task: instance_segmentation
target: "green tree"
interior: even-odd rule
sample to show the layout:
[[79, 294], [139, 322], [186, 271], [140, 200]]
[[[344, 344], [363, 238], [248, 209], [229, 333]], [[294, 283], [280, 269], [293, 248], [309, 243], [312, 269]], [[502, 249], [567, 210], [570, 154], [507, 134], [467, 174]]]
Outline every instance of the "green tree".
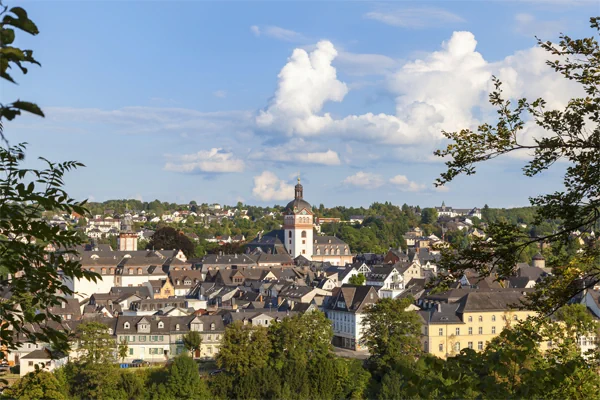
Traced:
[[107, 400], [117, 400], [126, 399], [127, 395], [124, 390], [122, 385], [122, 381], [119, 369], [113, 363], [84, 361], [80, 361], [75, 363], [70, 363], [65, 366], [67, 379], [69, 383], [71, 398]]
[[10, 399], [35, 400], [41, 399], [52, 400], [67, 400], [68, 394], [64, 388], [51, 372], [39, 370], [41, 371], [31, 372], [19, 379], [2, 394], [1, 398]]
[[193, 358], [196, 351], [200, 351], [202, 342], [202, 338], [199, 332], [190, 330], [188, 333], [183, 336], [183, 342], [185, 347], [187, 351], [191, 353]]
[[358, 274], [351, 277], [350, 276], [349, 282], [351, 285], [355, 285], [360, 286], [364, 285], [366, 281], [366, 277], [361, 273]]
[[165, 387], [174, 399], [186, 399], [190, 400], [201, 399], [209, 399], [209, 395], [208, 388], [204, 380], [200, 378], [198, 367], [192, 358], [186, 355], [178, 355], [169, 368], [169, 373]]
[[160, 249], [169, 250], [181, 250], [188, 257], [192, 257], [195, 250], [194, 245], [186, 235], [181, 232], [171, 227], [164, 227], [155, 231], [146, 248], [149, 249], [162, 250]]
[[424, 224], [433, 224], [437, 222], [438, 216], [437, 210], [434, 208], [424, 208], [421, 212], [421, 223]]
[[127, 400], [136, 400], [145, 398], [146, 392], [146, 388], [145, 383], [142, 377], [137, 373], [125, 370], [122, 370], [120, 375], [121, 379], [119, 385], [122, 389], [124, 393]]
[[419, 316], [414, 311], [405, 311], [412, 303], [412, 298], [394, 299], [384, 298], [368, 308], [363, 321], [363, 341], [371, 353], [368, 361], [373, 375], [379, 375], [384, 371], [393, 367], [396, 363], [414, 360], [421, 352], [420, 334], [421, 330], [421, 322]]
[[240, 321], [237, 321], [227, 326], [219, 350], [216, 360], [218, 367], [222, 368], [236, 376], [241, 376], [252, 369], [265, 367], [267, 363], [271, 346], [267, 336], [267, 330], [263, 327], [258, 326], [244, 325]]
[[[86, 216], [85, 202], [74, 201], [63, 189], [64, 174], [83, 165], [77, 162], [54, 163], [42, 158], [47, 167], [41, 170], [29, 169], [21, 166], [25, 156], [25, 144], [9, 146], [4, 133], [4, 121], [14, 119], [24, 111], [44, 117], [43, 113], [36, 104], [18, 100], [11, 103], [0, 103], [0, 137], [7, 147], [0, 147], [0, 169], [3, 173], [0, 179], [0, 216], [0, 286], [11, 289], [12, 297], [0, 302], [0, 321], [4, 322], [0, 333], [0, 349], [11, 351], [16, 348], [15, 338], [20, 335], [31, 341], [50, 343], [54, 349], [66, 351], [68, 346], [66, 335], [47, 322], [60, 320], [59, 316], [46, 313], [47, 308], [60, 304], [63, 296], [73, 295], [72, 291], [61, 278], [80, 279], [97, 279], [97, 274], [81, 270], [80, 263], [73, 259], [75, 246], [84, 243], [76, 230], [61, 231], [58, 227], [51, 227], [39, 218], [45, 210], [69, 214], [73, 212]], [[26, 74], [29, 64], [40, 64], [34, 59], [32, 50], [24, 50], [15, 46], [16, 32], [21, 31], [34, 35], [38, 35], [38, 28], [29, 18], [26, 11], [20, 7], [6, 8], [0, 0], [0, 78], [15, 83], [14, 79], [10, 73], [17, 68]], [[61, 251], [56, 252], [46, 249], [49, 242]], [[36, 294], [32, 300], [27, 296], [32, 293]], [[33, 325], [39, 329], [32, 330]]]
[[[536, 207], [536, 225], [549, 220], [562, 220], [562, 227], [554, 233], [544, 232], [541, 237], [531, 238], [509, 222], [491, 222], [487, 231], [490, 241], [477, 240], [470, 248], [446, 253], [441, 266], [452, 272], [450, 280], [466, 269], [474, 269], [484, 276], [495, 274], [502, 278], [512, 274], [521, 251], [532, 243], [566, 242], [573, 231], [590, 231], [600, 219], [600, 156], [598, 145], [600, 138], [600, 67], [600, 46], [595, 38], [574, 39], [561, 34], [559, 44], [538, 40], [539, 46], [553, 58], [546, 63], [566, 79], [579, 85], [585, 96], [571, 99], [563, 110], [548, 110], [546, 102], [541, 98], [531, 102], [520, 98], [515, 105], [503, 98], [500, 80], [494, 78], [495, 89], [490, 95], [490, 103], [498, 109], [498, 120], [494, 123], [484, 123], [474, 131], [466, 129], [456, 132], [443, 132], [451, 142], [445, 149], [436, 151], [436, 155], [448, 158], [447, 169], [437, 180], [436, 185], [447, 184], [460, 174], [473, 175], [480, 163], [525, 149], [532, 156], [523, 169], [525, 176], [535, 177], [562, 160], [568, 165], [564, 173], [565, 189], [531, 198], [530, 203]], [[552, 312], [570, 300], [574, 295], [600, 282], [600, 247], [596, 244], [587, 247], [572, 257], [567, 265], [554, 265], [556, 272], [551, 279], [546, 279], [531, 298], [537, 308], [543, 311]], [[546, 132], [542, 138], [526, 138], [522, 134], [528, 117]], [[590, 18], [591, 29], [600, 30], [599, 17]]]
[[111, 364], [115, 362], [115, 341], [109, 333], [109, 328], [105, 325], [99, 322], [93, 321], [80, 323], [76, 329], [77, 348], [78, 356], [77, 360], [81, 363], [102, 364]]
[[126, 340], [123, 340], [119, 343], [118, 348], [118, 355], [122, 362], [124, 362], [125, 358], [128, 356], [129, 352], [129, 348], [128, 344]]

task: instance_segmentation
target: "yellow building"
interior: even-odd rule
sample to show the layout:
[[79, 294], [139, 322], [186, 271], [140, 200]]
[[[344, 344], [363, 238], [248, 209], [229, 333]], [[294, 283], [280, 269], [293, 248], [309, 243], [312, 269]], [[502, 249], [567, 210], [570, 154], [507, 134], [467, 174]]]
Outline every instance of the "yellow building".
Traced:
[[506, 327], [535, 314], [533, 311], [521, 310], [517, 308], [523, 298], [523, 293], [516, 291], [502, 291], [470, 292], [455, 303], [439, 303], [428, 309], [419, 312], [423, 320], [422, 339], [424, 350], [429, 353], [442, 358], [458, 354], [461, 349], [468, 348], [480, 351]]

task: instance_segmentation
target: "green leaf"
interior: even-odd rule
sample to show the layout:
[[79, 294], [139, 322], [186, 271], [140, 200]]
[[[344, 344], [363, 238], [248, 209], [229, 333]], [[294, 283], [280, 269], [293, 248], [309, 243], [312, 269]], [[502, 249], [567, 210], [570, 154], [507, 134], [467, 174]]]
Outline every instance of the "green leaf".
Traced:
[[15, 108], [32, 113], [33, 114], [43, 117], [45, 116], [41, 109], [36, 104], [29, 102], [17, 100], [11, 105]]

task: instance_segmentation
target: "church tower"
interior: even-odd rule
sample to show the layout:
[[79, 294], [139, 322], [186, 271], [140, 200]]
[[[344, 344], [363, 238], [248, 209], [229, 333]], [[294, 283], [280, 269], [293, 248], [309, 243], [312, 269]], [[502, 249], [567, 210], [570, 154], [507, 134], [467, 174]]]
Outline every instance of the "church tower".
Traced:
[[313, 250], [313, 215], [311, 205], [303, 199], [303, 187], [300, 182], [300, 178], [298, 176], [298, 182], [295, 188], [295, 198], [286, 207], [284, 214], [284, 224], [283, 228], [285, 237], [284, 242], [285, 248], [293, 259], [301, 255], [309, 260], [312, 260]]

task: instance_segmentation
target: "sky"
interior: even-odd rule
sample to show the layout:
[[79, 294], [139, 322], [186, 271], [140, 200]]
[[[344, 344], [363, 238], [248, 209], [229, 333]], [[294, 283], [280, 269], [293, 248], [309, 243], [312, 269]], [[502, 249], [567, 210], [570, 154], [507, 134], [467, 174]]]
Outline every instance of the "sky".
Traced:
[[[580, 89], [544, 65], [550, 56], [536, 45], [536, 37], [556, 41], [561, 31], [575, 38], [590, 36], [589, 17], [600, 15], [600, 2], [571, 0], [393, 2], [237, 1], [5, 1], [10, 6], [20, 2], [38, 26], [40, 35], [19, 34], [16, 45], [32, 49], [43, 67], [32, 67], [26, 76], [15, 74], [18, 85], [0, 82], [0, 102], [7, 102], [18, 98], [39, 103], [47, 117], [25, 116], [4, 125], [10, 143], [28, 142], [27, 166], [40, 166], [35, 159], [41, 155], [54, 161], [79, 160], [87, 166], [66, 176], [67, 189], [74, 198], [96, 201], [127, 198], [160, 201], [264, 205], [285, 204], [293, 197], [293, 187], [300, 174], [306, 200], [316, 205], [367, 206], [376, 201], [427, 206], [444, 204], [456, 207], [511, 207], [528, 205], [528, 197], [560, 188], [563, 164], [532, 179], [521, 174], [528, 154], [518, 154], [482, 165], [475, 176], [460, 177], [441, 189], [432, 184], [444, 169], [444, 162], [432, 153], [446, 144], [441, 132], [475, 128], [484, 121], [494, 122], [495, 111], [487, 102], [493, 74], [501, 78], [507, 99], [545, 97], [550, 108], [562, 108], [571, 97], [580, 95]], [[545, 134], [530, 121], [525, 125], [523, 140], [530, 141]]]

